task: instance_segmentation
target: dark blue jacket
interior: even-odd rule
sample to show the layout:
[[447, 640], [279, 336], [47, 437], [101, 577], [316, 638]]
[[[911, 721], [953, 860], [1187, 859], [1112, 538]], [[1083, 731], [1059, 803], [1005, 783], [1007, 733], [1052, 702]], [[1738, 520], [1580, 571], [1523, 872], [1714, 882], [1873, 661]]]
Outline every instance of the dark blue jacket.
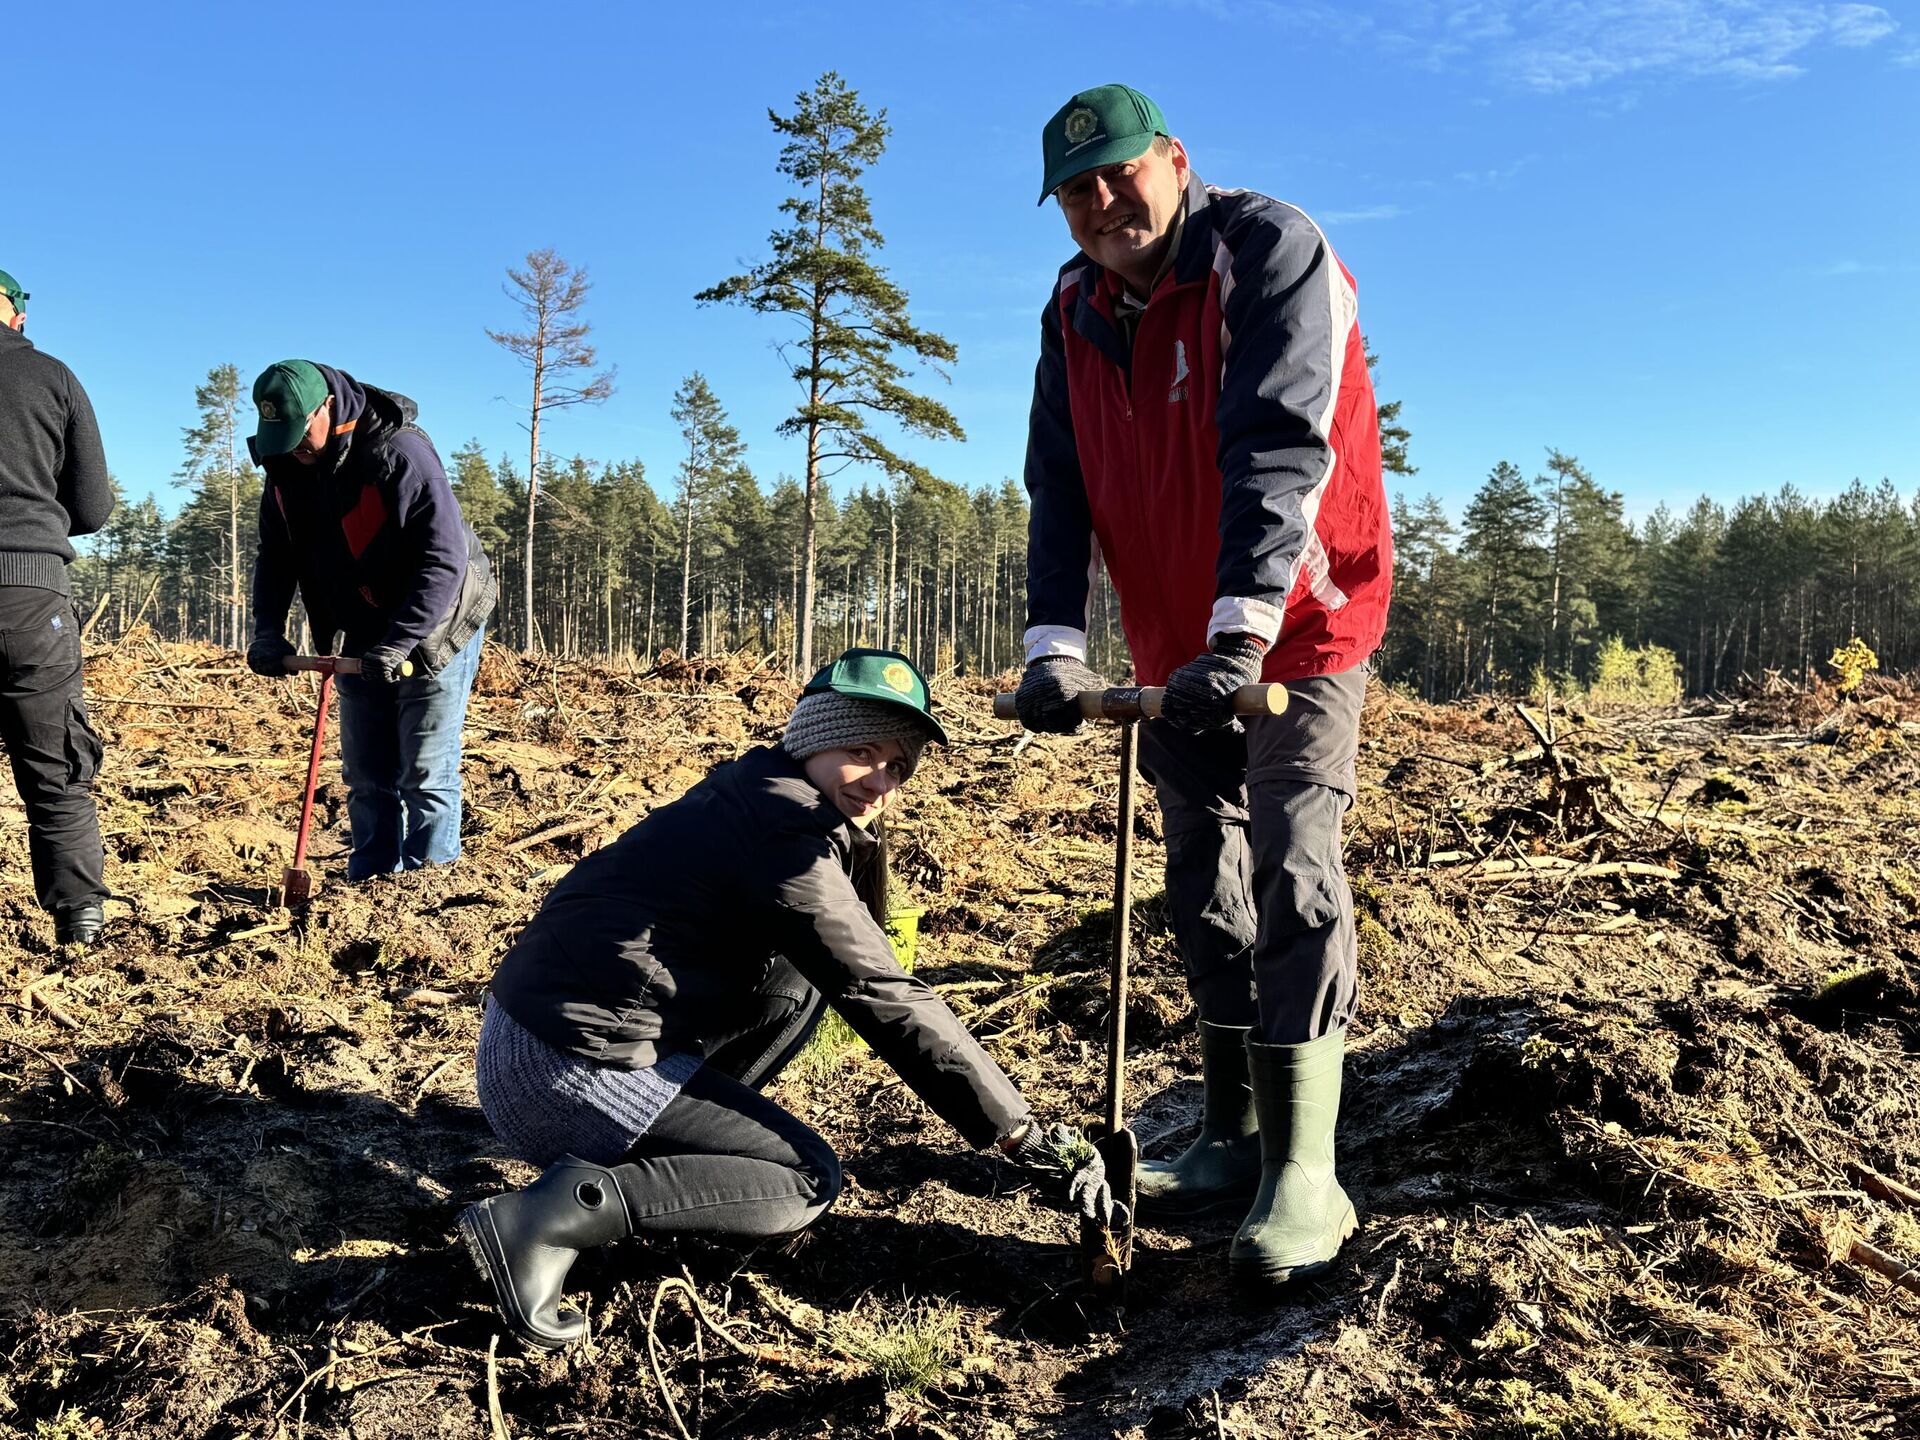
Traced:
[[355, 655], [385, 644], [409, 653], [428, 675], [436, 672], [477, 633], [492, 610], [496, 592], [489, 564], [475, 532], [466, 524], [431, 440], [414, 424], [418, 407], [407, 397], [361, 384], [344, 372], [320, 364], [335, 401], [333, 433], [317, 464], [307, 466], [286, 455], [266, 459], [253, 594], [256, 633], [282, 633], [296, 588], [306, 608], [316, 646], [325, 650], [336, 632], [345, 632], [344, 651]]

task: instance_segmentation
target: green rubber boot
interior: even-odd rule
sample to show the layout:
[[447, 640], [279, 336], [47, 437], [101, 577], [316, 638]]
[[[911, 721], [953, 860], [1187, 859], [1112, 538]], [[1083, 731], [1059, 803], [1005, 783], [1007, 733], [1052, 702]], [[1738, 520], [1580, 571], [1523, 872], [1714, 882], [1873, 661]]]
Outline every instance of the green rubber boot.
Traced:
[[1257, 1122], [1248, 1071], [1247, 1046], [1250, 1028], [1213, 1025], [1202, 1021], [1199, 1026], [1204, 1093], [1201, 1130], [1191, 1145], [1173, 1161], [1142, 1161], [1137, 1172], [1137, 1203], [1141, 1216], [1181, 1218], [1244, 1206], [1257, 1191], [1262, 1167]]
[[1358, 1223], [1352, 1204], [1336, 1179], [1334, 1143], [1341, 1091], [1345, 1031], [1340, 1029], [1301, 1045], [1267, 1045], [1250, 1040], [1247, 1046], [1252, 1093], [1260, 1124], [1262, 1163], [1260, 1183], [1250, 1211], [1231, 1245], [1229, 1267], [1236, 1280], [1257, 1288], [1276, 1286], [1324, 1272]]

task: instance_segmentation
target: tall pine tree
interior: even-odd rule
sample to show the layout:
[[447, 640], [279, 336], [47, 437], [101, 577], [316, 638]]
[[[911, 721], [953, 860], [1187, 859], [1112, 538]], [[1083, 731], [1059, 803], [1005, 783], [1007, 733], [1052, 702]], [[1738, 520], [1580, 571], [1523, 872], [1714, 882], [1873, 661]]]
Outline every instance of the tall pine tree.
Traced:
[[781, 351], [804, 398], [779, 432], [806, 438], [796, 657], [802, 675], [812, 671], [818, 515], [822, 482], [847, 464], [867, 461], [889, 472], [917, 470], [869, 427], [882, 416], [906, 431], [928, 437], [964, 438], [961, 427], [946, 406], [910, 388], [911, 360], [926, 362], [942, 374], [958, 353], [950, 340], [912, 324], [906, 293], [873, 258], [884, 244], [859, 177], [882, 156], [890, 130], [885, 111], [869, 112], [846, 82], [830, 70], [797, 99], [791, 116], [768, 111], [774, 130], [787, 138], [776, 167], [795, 187], [780, 209], [790, 222], [770, 236], [771, 260], [698, 293], [700, 302], [728, 302], [791, 319], [799, 332]]

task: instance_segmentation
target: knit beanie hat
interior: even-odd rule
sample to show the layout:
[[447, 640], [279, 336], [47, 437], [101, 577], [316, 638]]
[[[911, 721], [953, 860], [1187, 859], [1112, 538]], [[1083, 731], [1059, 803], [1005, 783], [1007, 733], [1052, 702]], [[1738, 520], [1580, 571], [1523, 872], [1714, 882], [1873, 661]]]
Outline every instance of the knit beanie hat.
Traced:
[[916, 768], [930, 736], [929, 721], [904, 706], [856, 697], [828, 689], [804, 695], [795, 707], [782, 739], [782, 747], [799, 761], [831, 749], [890, 740], [899, 740], [904, 747], [908, 779]]

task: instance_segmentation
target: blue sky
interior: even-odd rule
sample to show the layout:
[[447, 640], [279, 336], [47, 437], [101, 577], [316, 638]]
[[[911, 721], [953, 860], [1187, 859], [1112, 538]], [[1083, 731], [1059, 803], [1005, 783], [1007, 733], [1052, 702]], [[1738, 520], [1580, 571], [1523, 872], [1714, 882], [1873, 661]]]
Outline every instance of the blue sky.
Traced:
[[670, 395], [688, 371], [703, 370], [740, 427], [762, 481], [801, 469], [800, 449], [773, 434], [795, 395], [772, 350], [777, 321], [693, 304], [693, 292], [763, 257], [783, 188], [766, 113], [836, 68], [895, 126], [889, 152], [867, 179], [891, 267], [921, 322], [959, 344], [952, 385], [930, 380], [969, 431], [965, 444], [912, 442], [936, 473], [970, 486], [1019, 475], [1040, 305], [1070, 245], [1056, 210], [1036, 207], [1039, 125], [1077, 88], [1124, 79], [1157, 99], [1206, 180], [1274, 193], [1315, 215], [1356, 277], [1383, 398], [1402, 399], [1420, 473], [1405, 485], [1459, 508], [1500, 458], [1537, 471], [1550, 445], [1576, 454], [1640, 516], [1656, 505], [1797, 487], [1831, 495], [1856, 476], [1920, 488], [1920, 17], [1899, 6], [1742, 0], [1322, 4], [1237, 0], [967, 3], [508, 6], [342, 1], [328, 5], [20, 6], [8, 20], [8, 184], [0, 260], [33, 294], [28, 335], [73, 366], [95, 399], [113, 467], [131, 494], [157, 493], [168, 508], [194, 388], [210, 366], [308, 355], [414, 396], [444, 454], [471, 438], [524, 458], [524, 373], [481, 332], [515, 322], [503, 270], [543, 245], [590, 269], [595, 337], [620, 376], [612, 402], [560, 415], [543, 437], [558, 454], [641, 460], [664, 492], [677, 456]]

